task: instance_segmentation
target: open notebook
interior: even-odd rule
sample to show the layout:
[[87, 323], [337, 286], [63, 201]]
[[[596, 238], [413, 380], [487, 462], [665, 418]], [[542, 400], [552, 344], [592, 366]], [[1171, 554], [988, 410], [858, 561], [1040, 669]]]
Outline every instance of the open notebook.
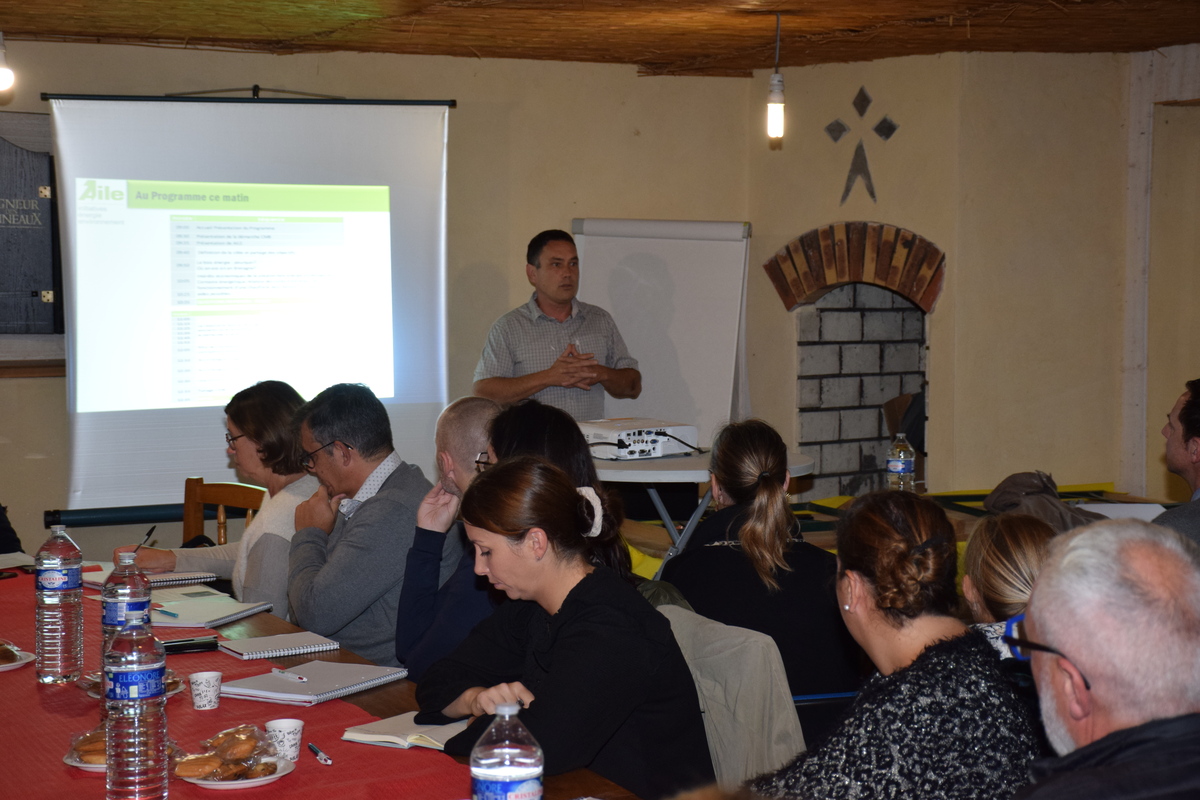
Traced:
[[417, 712], [410, 712], [400, 715], [379, 720], [375, 722], [346, 729], [343, 739], [362, 743], [407, 749], [416, 746], [442, 750], [448, 740], [466, 729], [470, 720], [465, 719], [457, 722], [444, 725], [420, 725], [414, 722]]
[[300, 682], [272, 672], [223, 683], [221, 687], [221, 696], [295, 705], [307, 706], [348, 695], [407, 677], [407, 669], [364, 664], [322, 661], [312, 661], [286, 670], [289, 675], [305, 677], [308, 681]]

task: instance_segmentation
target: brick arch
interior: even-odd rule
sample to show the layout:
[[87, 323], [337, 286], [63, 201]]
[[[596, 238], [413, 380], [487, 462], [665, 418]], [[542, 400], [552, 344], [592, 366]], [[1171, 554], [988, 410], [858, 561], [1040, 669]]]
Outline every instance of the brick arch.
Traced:
[[942, 289], [945, 269], [945, 257], [943, 251], [927, 239], [909, 230], [886, 224], [870, 222], [840, 222], [813, 229], [790, 241], [762, 265], [788, 311], [813, 302], [835, 287], [857, 282], [874, 284], [891, 290], [907, 298], [927, 313], [931, 312]]

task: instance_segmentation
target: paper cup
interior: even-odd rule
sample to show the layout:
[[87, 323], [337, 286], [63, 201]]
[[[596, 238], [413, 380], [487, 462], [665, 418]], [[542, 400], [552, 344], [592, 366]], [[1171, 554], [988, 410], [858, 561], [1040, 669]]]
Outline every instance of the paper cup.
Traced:
[[194, 708], [198, 710], [208, 710], [215, 709], [219, 706], [222, 672], [198, 672], [190, 674], [189, 678]]
[[299, 759], [303, 726], [303, 720], [289, 718], [267, 721], [266, 726], [266, 733], [275, 746], [278, 757], [294, 762]]

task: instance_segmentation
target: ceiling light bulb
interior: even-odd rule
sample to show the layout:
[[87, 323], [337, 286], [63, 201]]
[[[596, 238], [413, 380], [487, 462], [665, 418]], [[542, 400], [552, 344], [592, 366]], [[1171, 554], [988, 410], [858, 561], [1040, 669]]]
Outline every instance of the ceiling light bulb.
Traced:
[[9, 89], [14, 85], [15, 79], [15, 73], [7, 66], [6, 57], [6, 48], [3, 42], [3, 34], [0, 32], [0, 91], [4, 91]]
[[780, 73], [776, 72], [771, 75], [769, 89], [767, 111], [767, 134], [769, 138], [776, 139], [782, 138], [784, 134], [784, 95], [783, 78]]

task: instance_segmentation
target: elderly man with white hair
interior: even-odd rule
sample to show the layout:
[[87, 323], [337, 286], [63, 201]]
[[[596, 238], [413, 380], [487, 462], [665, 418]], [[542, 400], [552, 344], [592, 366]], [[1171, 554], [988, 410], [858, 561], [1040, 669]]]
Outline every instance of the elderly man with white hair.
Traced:
[[1112, 798], [1200, 798], [1200, 549], [1174, 531], [1135, 520], [1115, 520], [1097, 523], [1057, 537], [1037, 578], [1024, 624], [1017, 624], [1008, 640], [1020, 657], [1031, 657], [1047, 734], [1059, 757], [1034, 762], [1030, 772], [1034, 783], [1017, 794], [1016, 798], [1108, 800]]

